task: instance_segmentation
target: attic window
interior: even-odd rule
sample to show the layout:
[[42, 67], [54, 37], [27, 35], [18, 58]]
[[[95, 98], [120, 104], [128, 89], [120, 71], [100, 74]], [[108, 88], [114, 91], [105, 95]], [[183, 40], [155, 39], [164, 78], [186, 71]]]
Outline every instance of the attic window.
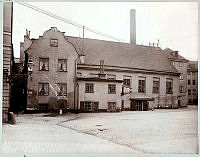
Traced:
[[175, 57], [178, 57], [178, 52], [175, 52]]
[[51, 39], [50, 42], [50, 46], [53, 47], [58, 47], [58, 39]]

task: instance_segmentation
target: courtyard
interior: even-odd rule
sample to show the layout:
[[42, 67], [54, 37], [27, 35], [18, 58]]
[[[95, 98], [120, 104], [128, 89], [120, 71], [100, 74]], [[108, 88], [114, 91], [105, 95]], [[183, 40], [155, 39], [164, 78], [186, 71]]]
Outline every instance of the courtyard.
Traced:
[[198, 112], [197, 106], [188, 106], [187, 108], [173, 109], [168, 109], [149, 111], [126, 111], [115, 113], [93, 113], [67, 114], [52, 116], [46, 113], [38, 114], [21, 114], [16, 117], [17, 125], [3, 124], [3, 153], [9, 153], [22, 152], [26, 153], [31, 152], [120, 152], [168, 154], [194, 154], [198, 153], [198, 130], [197, 123], [198, 117], [197, 110]]

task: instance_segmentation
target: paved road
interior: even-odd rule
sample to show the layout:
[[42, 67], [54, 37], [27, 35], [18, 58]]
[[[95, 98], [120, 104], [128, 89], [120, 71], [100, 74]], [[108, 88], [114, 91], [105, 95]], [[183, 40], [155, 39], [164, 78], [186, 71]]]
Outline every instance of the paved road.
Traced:
[[57, 125], [61, 121], [66, 120], [73, 117], [43, 117], [41, 113], [40, 115], [21, 115], [18, 117], [16, 117], [17, 123], [16, 125], [12, 125], [6, 124], [3, 125], [3, 153], [9, 153], [22, 152], [26, 153], [37, 152], [133, 152], [133, 150], [124, 146], [93, 136], [85, 134]]

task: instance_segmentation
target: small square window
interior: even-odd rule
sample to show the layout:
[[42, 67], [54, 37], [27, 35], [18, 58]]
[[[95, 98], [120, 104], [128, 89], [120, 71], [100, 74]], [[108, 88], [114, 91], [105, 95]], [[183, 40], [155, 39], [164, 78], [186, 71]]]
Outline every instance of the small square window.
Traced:
[[58, 47], [58, 39], [51, 39], [50, 42], [50, 46], [53, 47]]
[[94, 93], [94, 84], [92, 83], [86, 83], [85, 86], [85, 93]]
[[188, 83], [188, 85], [191, 85], [191, 80], [189, 78]]
[[116, 84], [108, 84], [108, 94], [116, 94]]
[[39, 58], [39, 70], [42, 71], [48, 71], [49, 69], [49, 58]]
[[38, 86], [38, 95], [41, 96], [48, 96], [49, 94], [49, 83], [39, 83]]
[[193, 81], [193, 85], [195, 85], [196, 84], [194, 79]]

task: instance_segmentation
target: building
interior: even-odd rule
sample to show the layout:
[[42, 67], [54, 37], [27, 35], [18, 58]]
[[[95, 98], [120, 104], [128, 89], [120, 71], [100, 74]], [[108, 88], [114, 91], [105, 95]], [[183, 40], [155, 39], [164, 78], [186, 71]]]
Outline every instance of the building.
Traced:
[[169, 61], [173, 64], [180, 74], [179, 83], [179, 92], [180, 92], [178, 100], [178, 105], [181, 107], [187, 106], [188, 101], [187, 88], [188, 90], [187, 83], [187, 74], [188, 74], [187, 72], [188, 60], [181, 56], [178, 52], [179, 51], [174, 51], [168, 48], [164, 49], [164, 52], [167, 57], [168, 57]]
[[197, 106], [198, 102], [198, 62], [196, 61], [189, 61], [187, 69], [187, 77], [188, 81], [187, 79], [188, 85], [188, 104], [196, 104]]
[[135, 40], [136, 31], [133, 28], [135, 28], [135, 11], [131, 10], [131, 43], [125, 43], [108, 41], [82, 38], [66, 36], [54, 27], [44, 32], [44, 34], [37, 39], [31, 39], [28, 31], [24, 38], [24, 42], [20, 44], [21, 48], [20, 61], [25, 63], [27, 60], [29, 68], [28, 87], [28, 105], [37, 104], [40, 106], [49, 106], [51, 99], [55, 98], [64, 97], [67, 101], [67, 108], [74, 110], [87, 112], [104, 111], [135, 110], [147, 110], [150, 108], [161, 107], [178, 108], [179, 84], [179, 73], [159, 47], [136, 45]]
[[11, 2], [4, 2], [3, 5], [3, 103], [2, 107], [3, 115], [2, 113], [3, 122], [8, 122], [8, 116], [10, 105], [10, 88], [9, 79], [13, 62], [13, 54], [12, 35], [12, 30], [13, 12], [13, 3]]

